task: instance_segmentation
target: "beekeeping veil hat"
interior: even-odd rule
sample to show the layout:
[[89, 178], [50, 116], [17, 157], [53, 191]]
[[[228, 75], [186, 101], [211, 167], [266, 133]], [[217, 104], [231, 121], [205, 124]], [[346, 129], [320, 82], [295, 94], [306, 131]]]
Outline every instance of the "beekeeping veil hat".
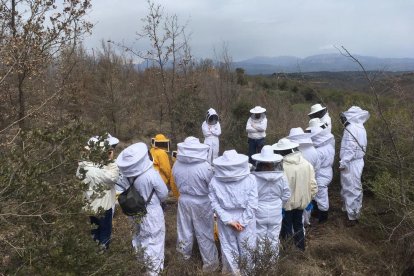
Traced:
[[117, 164], [122, 174], [126, 177], [138, 176], [145, 172], [153, 166], [153, 164], [149, 158], [148, 153], [148, 148], [144, 143], [140, 142], [129, 146], [120, 153], [116, 160], [116, 164]]
[[223, 153], [223, 155], [213, 160], [215, 171], [215, 177], [225, 182], [229, 182], [241, 180], [251, 173], [250, 172], [248, 160], [248, 156], [243, 154], [239, 154], [234, 150], [228, 150]]
[[207, 161], [209, 146], [205, 144], [200, 143], [199, 139], [195, 137], [191, 136], [185, 139], [184, 142], [180, 143], [177, 144], [178, 151], [177, 152], [177, 160], [183, 161], [185, 162], [189, 160], [187, 159], [197, 159]]

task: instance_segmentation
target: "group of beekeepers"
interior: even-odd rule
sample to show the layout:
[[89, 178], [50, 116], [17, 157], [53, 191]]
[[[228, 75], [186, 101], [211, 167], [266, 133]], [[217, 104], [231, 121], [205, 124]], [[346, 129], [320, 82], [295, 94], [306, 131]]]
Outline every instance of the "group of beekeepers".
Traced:
[[[221, 130], [218, 114], [213, 108], [209, 109], [202, 125], [202, 131], [205, 138], [203, 144], [198, 138], [190, 136], [177, 145], [177, 151], [173, 158], [172, 170], [168, 154], [170, 147], [168, 138], [159, 133], [152, 139], [150, 151], [142, 141], [129, 146], [120, 153], [115, 162], [92, 170], [92, 175], [86, 181], [91, 188], [99, 182], [108, 183], [107, 201], [97, 198], [94, 206], [100, 206], [106, 210], [104, 216], [91, 218], [91, 222], [98, 226], [92, 233], [94, 239], [105, 248], [109, 246], [115, 197], [115, 186], [125, 188], [133, 185], [144, 199], [150, 198], [145, 217], [137, 224], [132, 243], [134, 247], [143, 249], [146, 259], [151, 261], [146, 272], [151, 275], [159, 275], [164, 263], [165, 225], [162, 203], [167, 199], [169, 189], [178, 200], [177, 223], [177, 250], [186, 260], [191, 257], [194, 240], [198, 243], [203, 263], [203, 272], [216, 271], [219, 266], [218, 253], [214, 237], [215, 217], [217, 221], [218, 235], [220, 241], [223, 273], [240, 274], [238, 260], [250, 250], [268, 240], [277, 256], [280, 238], [291, 238], [298, 249], [305, 250], [304, 225], [309, 224], [311, 213], [316, 215], [318, 223], [327, 222], [329, 206], [328, 187], [332, 180], [335, 151], [335, 140], [331, 132], [332, 124], [327, 108], [318, 103], [311, 107], [309, 126], [304, 130], [300, 127], [292, 128], [288, 136], [271, 145], [265, 143], [267, 124], [266, 109], [259, 106], [252, 108], [246, 126], [248, 141], [248, 156], [228, 149], [219, 157], [219, 138]], [[358, 221], [362, 205], [362, 190], [361, 179], [367, 143], [367, 137], [364, 125], [370, 114], [355, 105], [339, 115], [344, 128], [340, 150], [341, 194], [344, 210], [348, 214], [347, 226], [354, 226]], [[107, 139], [110, 146], [109, 159], [113, 158], [113, 148], [120, 141], [109, 135]], [[87, 162], [81, 162], [78, 167], [93, 166]], [[119, 173], [119, 178], [114, 177]]]

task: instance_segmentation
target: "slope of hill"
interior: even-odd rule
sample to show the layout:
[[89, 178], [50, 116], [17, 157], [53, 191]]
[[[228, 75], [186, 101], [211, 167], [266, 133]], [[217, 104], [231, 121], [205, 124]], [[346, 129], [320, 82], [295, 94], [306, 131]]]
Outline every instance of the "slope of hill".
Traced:
[[[359, 69], [358, 65], [350, 59], [340, 54], [324, 54], [322, 55], [317, 55], [301, 58], [288, 56], [274, 57], [257, 57], [241, 61], [234, 62], [234, 67], [240, 67], [245, 69], [247, 74], [269, 74], [283, 72], [287, 73], [296, 72], [308, 72], [329, 71], [333, 72], [346, 71], [358, 71]], [[365, 66], [366, 70], [375, 71], [414, 71], [414, 58], [381, 58], [355, 55], [364, 66]]]

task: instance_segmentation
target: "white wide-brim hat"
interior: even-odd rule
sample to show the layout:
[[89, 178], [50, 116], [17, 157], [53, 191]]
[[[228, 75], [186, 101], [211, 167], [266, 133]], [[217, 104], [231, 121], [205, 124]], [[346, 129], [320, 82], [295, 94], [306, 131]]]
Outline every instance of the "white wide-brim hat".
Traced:
[[288, 139], [284, 138], [281, 138], [277, 143], [272, 146], [273, 148], [273, 150], [280, 151], [292, 149], [299, 147], [299, 144], [292, 142]]
[[229, 151], [224, 151], [223, 155], [213, 160], [215, 170], [215, 174], [214, 176], [218, 178], [226, 181], [237, 180], [242, 178], [250, 174], [250, 170], [248, 160], [248, 156], [241, 154], [237, 153], [236, 150], [227, 150]]
[[249, 113], [258, 114], [266, 112], [266, 109], [260, 106], [257, 106], [255, 107], [249, 111], [251, 112]]
[[312, 106], [311, 107], [311, 112], [307, 115], [310, 115], [320, 111], [326, 109], [326, 107], [324, 107], [320, 104], [316, 104]]
[[195, 137], [191, 136], [185, 139], [184, 142], [180, 143], [177, 144], [177, 157], [182, 156], [200, 159], [206, 160], [208, 156], [208, 152], [210, 147], [208, 145], [200, 143], [199, 139]]
[[312, 142], [311, 138], [312, 134], [310, 133], [305, 133], [301, 127], [296, 127], [298, 128], [292, 128], [289, 133], [289, 137], [284, 137], [288, 139], [292, 142], [300, 144], [298, 145], [305, 144], [312, 144]]
[[145, 143], [140, 142], [135, 144], [131, 145], [122, 151], [117, 158], [116, 163], [124, 177], [128, 177], [137, 176], [141, 174], [151, 168], [153, 164], [149, 158], [148, 153], [148, 149]]
[[274, 163], [279, 162], [283, 160], [283, 158], [281, 155], [277, 154], [274, 153], [273, 147], [269, 145], [266, 145], [262, 148], [261, 153], [260, 153], [252, 155], [252, 159], [256, 161], [270, 163]]

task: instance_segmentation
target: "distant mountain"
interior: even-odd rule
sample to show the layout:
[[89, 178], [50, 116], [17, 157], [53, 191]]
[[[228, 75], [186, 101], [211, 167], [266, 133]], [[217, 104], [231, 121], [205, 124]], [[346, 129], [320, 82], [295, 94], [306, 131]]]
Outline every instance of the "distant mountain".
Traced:
[[[275, 73], [314, 72], [327, 71], [331, 72], [350, 71], [356, 71], [360, 70], [359, 66], [349, 58], [346, 57], [340, 54], [325, 54], [321, 55], [317, 55], [301, 58], [289, 56], [271, 57], [257, 57], [233, 63], [235, 68], [239, 67], [244, 68], [247, 74], [270, 74]], [[395, 72], [400, 71], [414, 71], [414, 58], [381, 58], [356, 55], [355, 57], [362, 63], [367, 71], [391, 71]]]

